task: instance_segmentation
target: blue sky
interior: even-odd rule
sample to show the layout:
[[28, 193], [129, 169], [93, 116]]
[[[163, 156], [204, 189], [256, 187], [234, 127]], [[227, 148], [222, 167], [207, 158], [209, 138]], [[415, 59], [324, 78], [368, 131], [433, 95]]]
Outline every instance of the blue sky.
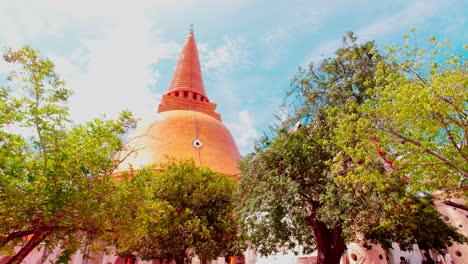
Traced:
[[[68, 1], [44, 0], [40, 1], [0, 0], [0, 47], [18, 47], [23, 44], [30, 44], [56, 63], [56, 70], [68, 83], [68, 87], [76, 92], [70, 103], [73, 119], [83, 121], [102, 115], [113, 116], [122, 109], [130, 109], [137, 116], [145, 120], [154, 117], [161, 95], [166, 91], [190, 25], [194, 24], [206, 91], [211, 101], [217, 103], [225, 125], [229, 127], [242, 153], [246, 154], [252, 149], [254, 140], [274, 122], [274, 114], [282, 115], [279, 106], [293, 76], [298, 67], [331, 55], [340, 45], [341, 38], [348, 31], [354, 31], [362, 41], [375, 40], [381, 49], [385, 44], [402, 43], [401, 37], [413, 27], [417, 28], [417, 40], [422, 43], [431, 34], [442, 40], [449, 39], [458, 50], [468, 41], [468, 2], [461, 0], [402, 0], [384, 1], [358, 0], [300, 1], [204, 0], [154, 1], [146, 0], [122, 1], [92, 0]], [[8, 66], [0, 63], [0, 73], [8, 71]]]

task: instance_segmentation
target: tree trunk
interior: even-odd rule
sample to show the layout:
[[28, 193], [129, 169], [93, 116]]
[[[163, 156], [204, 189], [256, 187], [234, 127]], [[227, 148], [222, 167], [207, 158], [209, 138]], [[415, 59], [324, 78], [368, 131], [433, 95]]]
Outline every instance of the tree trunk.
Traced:
[[35, 232], [33, 236], [27, 243], [24, 247], [22, 247], [20, 251], [7, 262], [7, 264], [12, 264], [21, 263], [26, 256], [35, 248], [46, 238], [50, 235], [51, 231], [52, 230], [49, 230], [45, 231], [39, 231]]
[[340, 226], [336, 225], [334, 229], [328, 229], [326, 225], [322, 222], [315, 220], [315, 217], [309, 216], [306, 220], [308, 225], [314, 233], [316, 239], [317, 247], [317, 264], [339, 264], [341, 257], [343, 253], [346, 248], [345, 242], [342, 236], [342, 231]]
[[176, 258], [173, 260], [177, 263], [175, 264], [184, 264], [184, 262], [185, 258], [183, 257], [178, 257], [180, 258]]

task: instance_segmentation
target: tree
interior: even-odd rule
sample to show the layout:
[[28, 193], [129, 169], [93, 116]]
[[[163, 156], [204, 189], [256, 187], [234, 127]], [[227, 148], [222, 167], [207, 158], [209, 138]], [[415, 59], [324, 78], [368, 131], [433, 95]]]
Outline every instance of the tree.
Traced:
[[[379, 150], [374, 146], [374, 155], [365, 159], [359, 148], [361, 138], [353, 136], [360, 132], [351, 128], [344, 132], [347, 137], [339, 137], [337, 131], [350, 122], [355, 122], [360, 116], [359, 107], [372, 98], [373, 90], [377, 83], [384, 84], [377, 76], [378, 68], [384, 66], [387, 75], [397, 71], [395, 65], [389, 63], [383, 55], [377, 51], [372, 41], [358, 46], [354, 34], [350, 33], [344, 39], [343, 47], [335, 51], [336, 57], [326, 59], [318, 65], [311, 64], [308, 70], [300, 69], [292, 83], [292, 89], [286, 100], [290, 115], [274, 129], [272, 135], [261, 140], [254, 153], [245, 158], [242, 165], [242, 176], [239, 187], [241, 194], [239, 214], [251, 243], [263, 255], [274, 252], [283, 247], [306, 252], [317, 249], [319, 263], [339, 263], [347, 242], [366, 242], [379, 243], [386, 248], [391, 247], [391, 242], [398, 241], [403, 249], [417, 243], [424, 247], [440, 249], [450, 245], [454, 241], [464, 241], [463, 237], [441, 220], [430, 199], [409, 193], [402, 182], [401, 171], [391, 169], [387, 161], [377, 154]], [[423, 225], [418, 219], [429, 219]]]
[[[129, 112], [122, 112], [119, 118], [115, 120], [95, 119], [85, 124], [75, 124], [69, 120], [67, 102], [72, 93], [65, 87], [65, 83], [54, 71], [54, 65], [50, 60], [40, 57], [39, 52], [27, 46], [17, 50], [7, 49], [2, 57], [6, 62], [15, 65], [17, 70], [10, 73], [8, 86], [0, 88], [0, 252], [14, 255], [8, 263], [19, 263], [40, 243], [45, 242], [47, 247], [54, 248], [60, 244], [66, 254], [74, 252], [90, 237], [99, 236], [111, 228], [107, 215], [111, 213], [105, 205], [115, 188], [112, 174], [124, 157], [120, 154], [124, 147], [123, 135], [136, 124]], [[17, 253], [13, 252], [16, 246], [22, 247]]]
[[130, 225], [124, 224], [114, 237], [118, 254], [134, 254], [145, 260], [157, 259], [168, 262], [172, 260], [179, 264], [186, 263], [196, 255], [204, 263], [209, 260], [226, 255], [233, 249], [237, 240], [237, 227], [234, 215], [234, 194], [236, 187], [236, 180], [225, 175], [213, 172], [207, 168], [198, 168], [193, 162], [167, 163], [159, 173], [152, 167], [140, 171], [130, 179], [124, 180], [123, 190], [131, 191], [138, 206], [129, 209], [128, 213], [132, 218]]
[[[378, 148], [401, 174], [408, 176], [408, 185], [414, 193], [425, 191], [432, 192], [436, 190], [448, 192], [466, 197], [468, 176], [468, 74], [466, 57], [454, 55], [450, 50], [450, 42], [442, 43], [431, 36], [428, 49], [410, 45], [411, 38], [405, 35], [406, 44], [402, 47], [388, 46], [388, 61], [397, 71], [388, 72], [388, 65], [380, 64], [377, 71], [377, 83], [369, 99], [356, 110], [361, 114], [352, 122], [343, 122], [341, 127], [337, 132], [337, 137], [342, 143], [350, 140], [349, 131], [357, 131], [354, 136], [361, 143], [348, 151], [351, 156], [359, 152], [366, 157], [375, 156], [375, 148]], [[340, 118], [347, 115], [342, 113]]]

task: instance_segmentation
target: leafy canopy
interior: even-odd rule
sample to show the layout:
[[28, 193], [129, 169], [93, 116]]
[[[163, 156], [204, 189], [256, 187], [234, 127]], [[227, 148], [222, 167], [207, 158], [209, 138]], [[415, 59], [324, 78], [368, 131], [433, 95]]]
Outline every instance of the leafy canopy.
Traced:
[[[376, 154], [374, 149], [378, 149], [399, 173], [408, 178], [410, 191], [417, 193], [424, 191], [431, 192], [437, 190], [455, 191], [466, 198], [466, 185], [468, 174], [468, 84], [467, 58], [453, 53], [450, 49], [450, 42], [442, 43], [431, 37], [427, 49], [410, 45], [411, 41], [410, 36], [405, 36], [406, 43], [403, 47], [387, 46], [388, 56], [386, 64], [380, 63], [376, 72], [376, 87], [369, 92], [370, 98], [363, 104], [357, 106], [350, 102], [345, 106], [346, 110], [351, 108], [356, 109], [357, 115], [351, 116], [341, 109], [335, 108], [331, 110], [339, 125], [334, 139], [355, 160], [367, 160]], [[356, 140], [358, 144], [348, 147], [349, 140]], [[355, 178], [361, 178], [360, 173], [354, 173]]]
[[163, 261], [175, 260], [178, 264], [189, 260], [196, 255], [202, 260], [209, 260], [226, 255], [233, 250], [237, 239], [237, 229], [233, 202], [236, 185], [236, 180], [222, 174], [216, 173], [207, 168], [199, 168], [192, 162], [167, 163], [160, 171], [155, 171], [154, 166], [140, 171], [130, 179], [123, 180], [121, 189], [138, 204], [129, 208], [125, 213], [131, 216], [130, 224], [124, 223], [116, 234], [116, 246], [121, 255], [132, 253], [145, 260], [156, 259]]
[[72, 92], [65, 87], [65, 82], [55, 73], [52, 61], [42, 58], [37, 50], [25, 46], [18, 50], [7, 49], [3, 56], [4, 61], [15, 66], [15, 70], [9, 74], [6, 86], [0, 88], [0, 247], [2, 254], [14, 254], [13, 249], [16, 245], [22, 248], [9, 262], [19, 262], [34, 248], [42, 242], [46, 242], [47, 247], [54, 248], [59, 244], [69, 252], [73, 252], [81, 246], [86, 237], [99, 235], [112, 228], [108, 219], [109, 212], [106, 204], [114, 189], [112, 174], [123, 158], [119, 153], [124, 147], [123, 135], [136, 124], [129, 112], [125, 111], [115, 120], [95, 119], [84, 124], [74, 124], [69, 118], [67, 104]]

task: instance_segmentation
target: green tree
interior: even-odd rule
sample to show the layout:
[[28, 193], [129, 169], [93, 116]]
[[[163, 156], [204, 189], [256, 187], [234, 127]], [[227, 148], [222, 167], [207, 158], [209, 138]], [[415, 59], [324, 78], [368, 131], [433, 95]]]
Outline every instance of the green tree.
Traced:
[[[388, 46], [388, 63], [379, 65], [376, 78], [377, 84], [370, 94], [370, 99], [357, 108], [359, 116], [354, 117], [354, 122], [349, 122], [349, 115], [337, 109], [338, 117], [342, 121], [336, 135], [337, 140], [343, 145], [353, 137], [361, 143], [348, 149], [348, 153], [353, 156], [360, 155], [365, 158], [375, 156], [375, 149], [379, 148], [380, 154], [385, 156], [402, 175], [406, 175], [411, 191], [415, 193], [423, 191], [447, 191], [451, 194], [467, 197], [468, 165], [468, 63], [466, 57], [454, 55], [450, 50], [450, 42], [442, 43], [431, 37], [426, 49], [410, 45], [410, 36], [405, 36], [406, 42], [403, 47]], [[388, 71], [388, 64], [394, 66], [395, 71]], [[350, 136], [349, 131], [358, 132]], [[468, 210], [462, 205], [457, 206]]]
[[[9, 74], [7, 86], [0, 88], [0, 246], [2, 252], [13, 256], [8, 263], [18, 263], [43, 241], [47, 247], [54, 248], [60, 244], [66, 254], [76, 251], [89, 237], [98, 236], [111, 228], [108, 218], [109, 213], [106, 203], [115, 189], [112, 177], [114, 171], [123, 158], [119, 153], [124, 148], [123, 135], [136, 124], [129, 112], [122, 112], [118, 120], [95, 119], [85, 124], [75, 124], [70, 121], [66, 104], [72, 92], [65, 88], [65, 83], [54, 71], [54, 65], [50, 60], [40, 57], [39, 52], [27, 46], [16, 51], [8, 49], [4, 52], [3, 60], [14, 65], [16, 70]], [[22, 247], [17, 253], [13, 249], [17, 246]]]
[[[396, 65], [391, 64], [377, 51], [373, 41], [358, 45], [354, 34], [350, 33], [344, 39], [343, 47], [335, 51], [336, 57], [326, 59], [317, 65], [311, 64], [307, 70], [301, 68], [292, 83], [292, 89], [286, 100], [290, 115], [273, 130], [272, 136], [263, 138], [254, 153], [244, 159], [242, 166], [240, 213], [246, 232], [255, 248], [265, 255], [276, 251], [282, 247], [308, 252], [318, 249], [318, 263], [339, 263], [347, 242], [367, 242], [378, 243], [387, 248], [391, 247], [391, 242], [399, 241], [402, 248], [407, 248], [417, 242], [423, 248], [441, 249], [456, 241], [463, 241], [463, 237], [441, 220], [431, 201], [407, 192], [402, 180], [402, 173], [392, 169], [384, 159], [377, 155], [378, 149], [374, 147], [374, 155], [366, 160], [358, 147], [360, 138], [355, 136], [359, 131], [350, 129], [346, 131], [346, 141], [337, 136], [337, 131], [350, 122], [355, 122], [360, 116], [359, 107], [372, 98], [374, 86], [385, 81], [377, 79], [378, 67], [385, 67], [387, 75], [397, 71]], [[420, 218], [431, 220], [422, 224]]]
[[131, 217], [131, 223], [122, 225], [114, 237], [116, 246], [119, 254], [134, 254], [145, 260], [156, 259], [168, 262], [172, 260], [179, 264], [185, 263], [196, 255], [204, 262], [226, 255], [233, 250], [237, 240], [237, 227], [234, 212], [234, 195], [236, 188], [236, 180], [225, 175], [213, 172], [207, 168], [198, 168], [193, 162], [167, 163], [160, 173], [152, 167], [142, 170], [129, 180], [122, 182], [124, 193], [131, 193], [138, 206], [129, 209], [128, 213]]

